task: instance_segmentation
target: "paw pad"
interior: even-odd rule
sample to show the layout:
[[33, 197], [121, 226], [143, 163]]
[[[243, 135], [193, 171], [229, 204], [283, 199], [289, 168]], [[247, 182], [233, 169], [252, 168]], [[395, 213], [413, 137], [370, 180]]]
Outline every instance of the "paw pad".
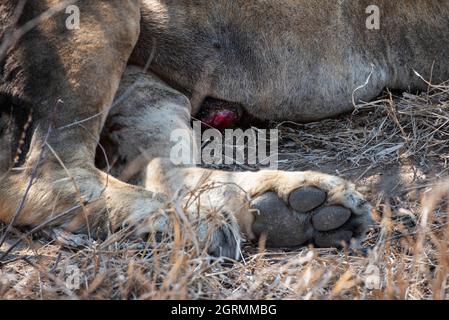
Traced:
[[257, 237], [264, 233], [267, 235], [267, 245], [271, 247], [287, 247], [300, 245], [307, 241], [312, 235], [313, 230], [310, 225], [310, 216], [306, 214], [297, 214], [291, 211], [284, 202], [276, 193], [269, 192], [260, 196], [253, 201], [252, 207], [260, 211], [256, 218], [253, 227], [253, 231]]

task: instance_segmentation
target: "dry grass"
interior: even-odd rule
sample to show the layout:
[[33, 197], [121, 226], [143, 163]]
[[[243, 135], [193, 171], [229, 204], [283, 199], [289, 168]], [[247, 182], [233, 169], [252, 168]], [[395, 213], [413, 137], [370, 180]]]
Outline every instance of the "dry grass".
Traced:
[[321, 168], [330, 164], [339, 166], [347, 170], [364, 166], [373, 168], [383, 165], [394, 165], [412, 160], [428, 166], [430, 161], [437, 161], [444, 165], [449, 157], [449, 146], [447, 142], [449, 135], [449, 118], [448, 87], [440, 86], [431, 88], [426, 94], [416, 95], [405, 93], [400, 96], [395, 96], [389, 92], [376, 101], [357, 106], [356, 111], [344, 118], [324, 120], [320, 122], [301, 125], [287, 122], [279, 125], [284, 139], [283, 149], [281, 153], [285, 156], [292, 152], [293, 158], [289, 158], [284, 168]]
[[[449, 191], [449, 185], [441, 184], [429, 191], [447, 173], [449, 152], [449, 88], [432, 86], [427, 93], [418, 95], [407, 94], [397, 97], [389, 93], [376, 102], [359, 106], [354, 114], [343, 117], [310, 124], [275, 123], [281, 130], [281, 146], [280, 167], [287, 170], [314, 169], [335, 173], [355, 180], [376, 207], [378, 212], [379, 227], [372, 231], [364, 245], [369, 253], [301, 248], [290, 252], [267, 250], [248, 245], [243, 248], [244, 259], [239, 262], [225, 263], [207, 256], [196, 244], [198, 240], [189, 227], [179, 221], [179, 206], [174, 205], [165, 211], [174, 221], [173, 238], [160, 242], [150, 239], [145, 243], [127, 240], [126, 234], [116, 235], [103, 242], [96, 242], [84, 239], [78, 243], [80, 249], [67, 249], [40, 236], [29, 240], [6, 259], [0, 272], [0, 297], [9, 298], [53, 299], [66, 298], [97, 299], [442, 299], [449, 298], [448, 276], [449, 260], [448, 250], [449, 230], [445, 203], [440, 201]], [[82, 272], [80, 290], [69, 290], [65, 283], [71, 266], [77, 266]], [[7, 242], [0, 251], [9, 247]]]

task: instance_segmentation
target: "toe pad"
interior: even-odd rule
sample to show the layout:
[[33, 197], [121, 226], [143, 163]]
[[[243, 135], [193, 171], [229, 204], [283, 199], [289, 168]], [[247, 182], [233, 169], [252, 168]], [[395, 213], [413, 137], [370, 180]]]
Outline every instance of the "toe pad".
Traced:
[[327, 197], [325, 192], [317, 188], [311, 187], [304, 187], [296, 190], [292, 192], [289, 196], [289, 203], [291, 207], [295, 210], [299, 212], [305, 213], [310, 211], [320, 206], [325, 202]]
[[328, 207], [324, 207], [320, 209], [313, 215], [312, 220], [313, 225], [316, 230], [321, 231], [328, 231], [337, 229], [347, 222], [351, 216], [351, 212], [349, 209], [339, 206], [330, 206]]

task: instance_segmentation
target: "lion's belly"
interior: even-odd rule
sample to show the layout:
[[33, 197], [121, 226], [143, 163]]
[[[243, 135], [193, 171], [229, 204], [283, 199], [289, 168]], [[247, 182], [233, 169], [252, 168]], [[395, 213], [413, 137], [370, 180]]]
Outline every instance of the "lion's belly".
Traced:
[[211, 93], [216, 98], [238, 102], [246, 106], [248, 112], [258, 117], [267, 119], [303, 121], [317, 120], [337, 115], [352, 110], [355, 103], [370, 101], [378, 96], [385, 87], [402, 90], [427, 89], [427, 84], [415, 75], [415, 71], [424, 77], [438, 83], [449, 79], [449, 1], [417, 1], [407, 4], [400, 2], [378, 1], [381, 11], [380, 30], [369, 30], [366, 26], [368, 1], [323, 1], [319, 9], [314, 1], [288, 1], [275, 5], [269, 1], [253, 1], [258, 8], [248, 8], [244, 18], [234, 16], [228, 21], [239, 21], [221, 27], [221, 49]]
[[[366, 8], [372, 3], [368, 0], [334, 1], [287, 0], [282, 2], [262, 0], [223, 0], [199, 2], [188, 0], [151, 0], [158, 2], [166, 9], [144, 15], [143, 25], [151, 27], [147, 30], [143, 29], [140, 53], [151, 43], [156, 43], [155, 58], [152, 65], [152, 70], [176, 88], [191, 96], [205, 96], [242, 104], [251, 115], [266, 119], [305, 121], [322, 119], [352, 110], [354, 102], [367, 101], [376, 97], [385, 86], [393, 89], [424, 88], [425, 83], [414, 74], [415, 70], [428, 80], [432, 76], [435, 82], [449, 79], [449, 0], [430, 0], [426, 2], [415, 0], [407, 2], [379, 0], [378, 5], [381, 9], [381, 29], [369, 31], [366, 26]], [[167, 21], [165, 26], [158, 25], [157, 19], [146, 24], [144, 20], [168, 11], [167, 16], [159, 21]]]
[[296, 58], [278, 63], [261, 62], [262, 67], [257, 71], [249, 72], [244, 68], [239, 68], [238, 64], [229, 64], [226, 72], [217, 76], [209, 94], [215, 98], [242, 104], [249, 113], [259, 118], [277, 120], [311, 121], [331, 117], [352, 110], [355, 103], [371, 100], [381, 93], [387, 82], [390, 75], [387, 69], [378, 61], [364, 59], [357, 55], [348, 53], [345, 59], [344, 54], [338, 62], [324, 57], [315, 62]]
[[334, 116], [353, 109], [353, 102], [368, 101], [376, 97], [391, 80], [391, 74], [384, 54], [374, 54], [362, 46], [346, 45], [353, 40], [344, 32], [335, 34], [324, 30], [323, 39], [314, 39], [301, 33], [295, 33], [285, 37], [267, 33], [266, 37], [272, 41], [265, 42], [252, 38], [239, 44], [240, 48], [231, 47], [235, 42], [225, 43], [217, 60], [219, 64], [213, 78], [210, 94], [215, 98], [239, 103], [246, 107], [247, 111], [254, 116], [265, 119], [304, 121], [317, 120]]

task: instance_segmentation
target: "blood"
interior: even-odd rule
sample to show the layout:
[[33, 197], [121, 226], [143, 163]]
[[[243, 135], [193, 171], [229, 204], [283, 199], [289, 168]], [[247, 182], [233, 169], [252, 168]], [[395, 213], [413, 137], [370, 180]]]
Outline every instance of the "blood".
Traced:
[[236, 127], [239, 123], [241, 119], [242, 113], [242, 109], [240, 105], [219, 100], [208, 98], [202, 106], [198, 116], [202, 122], [202, 126], [203, 130], [213, 128], [217, 129], [221, 131], [232, 128]]
[[223, 110], [219, 111], [213, 111], [204, 118], [200, 119], [203, 123], [203, 127], [206, 129], [211, 127], [220, 130], [224, 130], [229, 128], [233, 128], [237, 123], [238, 117], [236, 113], [230, 110]]

